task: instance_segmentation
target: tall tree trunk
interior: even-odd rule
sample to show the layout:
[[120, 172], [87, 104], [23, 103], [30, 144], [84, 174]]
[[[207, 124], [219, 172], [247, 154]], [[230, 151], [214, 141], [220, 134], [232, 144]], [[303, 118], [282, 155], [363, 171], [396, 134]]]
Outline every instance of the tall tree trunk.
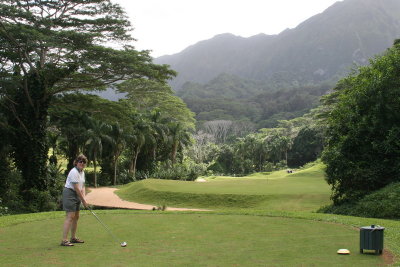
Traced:
[[136, 165], [138, 156], [140, 152], [141, 147], [138, 146], [134, 152], [136, 154], [134, 154], [130, 164], [129, 173], [132, 173], [135, 178], [136, 169]]
[[15, 128], [15, 133], [13, 143], [15, 161], [18, 168], [22, 173], [23, 181], [20, 187], [20, 192], [25, 204], [25, 208], [29, 211], [39, 211], [46, 210], [46, 204], [41, 193], [48, 190], [49, 186], [47, 182], [47, 161], [49, 148], [46, 137], [47, 120], [48, 110], [50, 100], [45, 98], [45, 89], [40, 80], [32, 75], [30, 82], [22, 86], [16, 93], [14, 99], [15, 105], [11, 107], [14, 112], [10, 116], [10, 124]]
[[286, 149], [285, 152], [285, 156], [286, 166], [288, 166], [288, 149]]
[[136, 152], [135, 154], [133, 166], [133, 177], [136, 177], [136, 169], [137, 159], [140, 152], [140, 147], [138, 147]]
[[96, 189], [97, 187], [97, 176], [96, 169], [97, 167], [96, 160], [93, 161], [94, 165], [94, 185]]
[[97, 174], [96, 170], [97, 168], [97, 164], [96, 159], [97, 161], [97, 155], [96, 150], [93, 155], [94, 157], [93, 156], [94, 172], [94, 185], [97, 189]]
[[174, 165], [176, 161], [176, 157], [178, 146], [178, 144], [176, 143], [174, 143], [172, 148], [171, 157], [172, 166]]
[[[134, 163], [136, 155], [133, 155], [131, 161], [130, 160], [129, 172], [130, 174], [133, 173], [133, 168], [134, 170], [135, 161]], [[136, 153], [134, 148], [133, 152], [134, 150], [134, 153]]]
[[123, 151], [123, 148], [121, 151], [117, 151], [115, 155], [114, 156], [114, 160], [113, 165], [114, 163], [114, 185], [116, 185], [117, 181], [117, 176], [118, 164], [118, 160], [121, 155]]
[[116, 185], [117, 181], [116, 182], [117, 178], [117, 164], [118, 158], [116, 158], [113, 163], [114, 165], [114, 173], [113, 182], [114, 186]]

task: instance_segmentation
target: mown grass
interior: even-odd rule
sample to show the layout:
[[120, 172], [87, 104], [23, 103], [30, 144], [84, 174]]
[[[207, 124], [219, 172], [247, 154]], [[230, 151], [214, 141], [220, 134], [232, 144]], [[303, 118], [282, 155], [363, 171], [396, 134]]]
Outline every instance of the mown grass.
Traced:
[[[322, 165], [314, 168], [288, 175], [284, 172], [278, 172], [267, 175], [256, 174], [245, 178], [214, 177], [203, 183], [151, 180], [125, 186], [120, 191], [140, 193], [140, 199], [148, 199], [153, 204], [157, 204], [166, 199], [172, 203], [182, 201], [181, 206], [209, 205], [214, 210], [205, 212], [191, 212], [108, 210], [97, 211], [100, 217], [122, 241], [128, 242], [128, 247], [122, 248], [115, 242], [90, 213], [84, 211], [80, 221], [79, 236], [86, 240], [86, 244], [69, 248], [59, 247], [64, 212], [54, 212], [0, 217], [0, 250], [1, 266], [119, 266], [383, 266], [391, 263], [396, 267], [396, 259], [391, 256], [400, 256], [400, 221], [375, 219], [315, 213], [311, 212], [329, 200], [329, 189], [323, 181]], [[382, 256], [359, 254], [359, 227], [373, 224], [385, 226], [385, 252]], [[352, 255], [344, 256], [335, 253], [339, 248], [348, 248]], [[307, 201], [300, 201], [296, 208], [291, 207], [298, 195]]]
[[225, 209], [250, 208], [264, 210], [289, 210], [296, 211], [303, 210], [312, 211], [330, 203], [330, 191], [329, 187], [324, 180], [323, 165], [320, 164], [308, 169], [289, 174], [284, 171], [275, 172], [268, 175], [253, 175], [246, 177], [235, 178], [233, 177], [216, 177], [206, 178], [207, 182], [193, 182], [149, 179], [123, 186], [116, 193], [123, 199], [136, 202], [156, 205], [160, 203], [164, 204], [168, 206]]
[[[85, 239], [86, 243], [72, 248], [58, 247], [64, 214], [60, 212], [44, 213], [33, 216], [24, 215], [0, 217], [0, 248], [1, 266], [71, 266], [71, 254], [74, 266], [381, 266], [385, 264], [384, 257], [372, 255], [358, 254], [358, 246], [359, 234], [355, 227], [372, 224], [385, 225], [386, 244], [392, 249], [398, 243], [399, 223], [394, 221], [328, 215], [303, 212], [256, 212], [252, 211], [198, 212], [160, 212], [111, 210], [113, 211], [97, 211], [98, 215], [122, 241], [128, 242], [128, 247], [122, 249], [89, 213], [83, 212], [80, 223], [79, 236]], [[338, 248], [348, 248], [352, 255], [344, 256], [335, 254]], [[11, 222], [12, 217], [21, 223]]]

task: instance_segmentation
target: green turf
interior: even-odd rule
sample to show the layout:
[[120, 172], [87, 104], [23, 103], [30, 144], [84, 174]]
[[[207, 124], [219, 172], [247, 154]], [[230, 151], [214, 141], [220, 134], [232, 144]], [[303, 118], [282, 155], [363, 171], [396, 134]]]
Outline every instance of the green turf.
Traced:
[[[353, 228], [337, 224], [299, 219], [262, 216], [226, 214], [166, 213], [131, 212], [117, 213], [99, 213], [103, 221], [107, 223], [115, 234], [128, 243], [127, 248], [121, 248], [90, 214], [81, 216], [79, 235], [87, 243], [69, 247], [58, 247], [61, 233], [62, 218], [25, 223], [0, 228], [0, 250], [1, 266], [377, 266], [383, 263], [383, 257], [377, 256], [358, 254], [358, 232]], [[353, 253], [348, 256], [336, 255], [338, 248], [347, 248]]]
[[[315, 213], [314, 210], [329, 202], [330, 191], [323, 178], [323, 167], [318, 165], [311, 168], [291, 174], [284, 172], [256, 174], [244, 178], [210, 177], [205, 183], [155, 180], [151, 179], [122, 187], [118, 192], [125, 198], [156, 205], [169, 204], [184, 207], [205, 207], [213, 210], [205, 212], [181, 212], [102, 210], [96, 212], [121, 240], [114, 241], [90, 213], [84, 211], [80, 221], [79, 237], [86, 240], [85, 244], [70, 248], [59, 246], [61, 235], [64, 212], [53, 212], [0, 217], [0, 266], [252, 266], [386, 266], [390, 263], [396, 264], [396, 255], [400, 255], [400, 221], [373, 219]], [[359, 254], [359, 227], [373, 224], [385, 226], [385, 251], [383, 256]], [[336, 250], [343, 248], [351, 250], [351, 255], [337, 255]], [[128, 247], [122, 249], [118, 244], [123, 241], [128, 242]]]
[[266, 210], [286, 210], [297, 211], [301, 210], [312, 211], [316, 210], [322, 206], [330, 203], [330, 188], [324, 180], [323, 166], [320, 164], [308, 169], [289, 174], [284, 171], [275, 172], [271, 174], [267, 175], [258, 174], [240, 178], [224, 177], [212, 177], [207, 179], [207, 182], [195, 182], [149, 179], [126, 185], [116, 192], [120, 197], [126, 200], [156, 205], [164, 204], [168, 206], [225, 209], [248, 208]]

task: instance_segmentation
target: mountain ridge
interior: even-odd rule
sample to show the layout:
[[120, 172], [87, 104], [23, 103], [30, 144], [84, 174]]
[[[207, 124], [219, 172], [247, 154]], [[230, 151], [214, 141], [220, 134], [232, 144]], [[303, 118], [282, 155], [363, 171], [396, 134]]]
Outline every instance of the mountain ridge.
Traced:
[[217, 35], [211, 39], [200, 41], [176, 54], [159, 57], [153, 61], [158, 64], [169, 64], [179, 75], [170, 83], [174, 90], [179, 91], [185, 82], [193, 82], [205, 84], [222, 73], [232, 74], [242, 78], [262, 81], [296, 85], [301, 85], [326, 81], [335, 81], [344, 76], [354, 64], [361, 65], [368, 64], [368, 59], [390, 47], [395, 39], [400, 36], [400, 4], [399, 0], [345, 0], [333, 4], [324, 11], [311, 17], [292, 29], [287, 29], [276, 35], [259, 34], [246, 38], [227, 33]]

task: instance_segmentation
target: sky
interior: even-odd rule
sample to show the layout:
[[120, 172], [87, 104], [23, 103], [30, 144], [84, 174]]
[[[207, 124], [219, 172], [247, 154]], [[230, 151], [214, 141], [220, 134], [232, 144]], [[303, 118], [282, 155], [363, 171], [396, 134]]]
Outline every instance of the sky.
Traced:
[[312, 16], [322, 12], [331, 5], [342, 0], [111, 0], [124, 8], [134, 29], [132, 35], [137, 41], [133, 44], [137, 50], [152, 50], [151, 57], [156, 57], [178, 53], [189, 46], [223, 33], [231, 33], [238, 36], [248, 37], [262, 33], [270, 35], [279, 33], [288, 28], [292, 29]]

